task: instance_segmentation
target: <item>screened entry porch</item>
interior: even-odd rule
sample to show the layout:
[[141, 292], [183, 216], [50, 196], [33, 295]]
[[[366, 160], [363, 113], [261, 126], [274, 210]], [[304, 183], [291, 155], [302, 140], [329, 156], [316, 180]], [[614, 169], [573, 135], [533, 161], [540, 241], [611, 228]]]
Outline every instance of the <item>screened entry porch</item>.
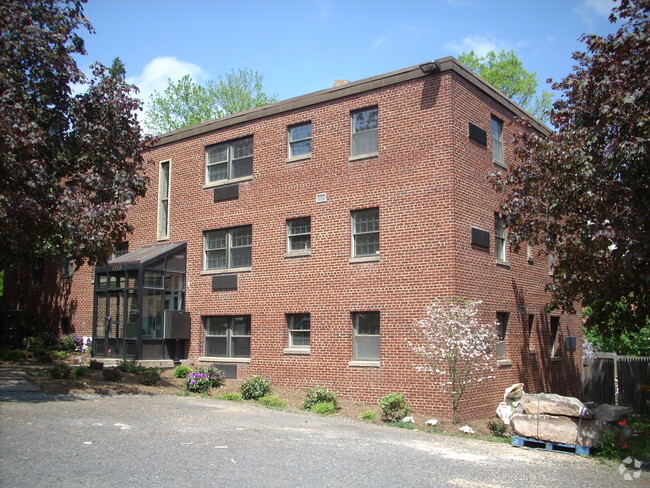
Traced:
[[161, 244], [142, 248], [112, 260], [105, 266], [95, 268], [94, 306], [92, 347], [94, 357], [136, 360], [171, 360], [178, 361], [186, 358], [186, 346], [190, 333], [189, 313], [185, 312], [186, 252], [186, 242], [168, 244]]

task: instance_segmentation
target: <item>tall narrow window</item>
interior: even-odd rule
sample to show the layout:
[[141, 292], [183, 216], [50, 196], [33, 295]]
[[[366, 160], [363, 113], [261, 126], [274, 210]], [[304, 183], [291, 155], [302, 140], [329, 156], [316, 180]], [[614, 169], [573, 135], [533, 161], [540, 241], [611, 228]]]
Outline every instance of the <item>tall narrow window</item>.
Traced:
[[497, 328], [497, 359], [502, 360], [506, 358], [506, 335], [508, 323], [509, 314], [506, 312], [496, 312]]
[[560, 318], [559, 316], [550, 316], [550, 331], [551, 353], [551, 357], [558, 357], [559, 355], [558, 332], [559, 332]]
[[204, 233], [204, 270], [212, 270], [246, 268], [251, 267], [252, 237], [252, 226], [244, 226], [235, 228], [225, 229], [210, 231]]
[[370, 312], [356, 312], [352, 313], [352, 318], [354, 329], [354, 359], [364, 361], [380, 361], [380, 312], [372, 311]]
[[213, 145], [206, 147], [206, 184], [245, 177], [253, 174], [253, 137], [247, 137], [237, 140]]
[[311, 226], [310, 217], [306, 217], [302, 218], [287, 220], [287, 252], [291, 253], [292, 252], [309, 251], [311, 248]]
[[216, 316], [214, 317], [206, 317], [204, 321], [205, 333], [204, 354], [209, 357], [238, 358], [250, 358], [251, 327], [250, 316]]
[[123, 242], [116, 244], [113, 246], [113, 250], [111, 256], [111, 260], [117, 259], [117, 258], [126, 254], [129, 252], [129, 243], [127, 242]]
[[499, 215], [495, 213], [495, 249], [496, 261], [505, 263], [507, 262], [506, 247], [506, 233], [505, 226], [503, 218]]
[[353, 257], [366, 257], [379, 255], [379, 208], [359, 210], [351, 212], [352, 220], [352, 253]]
[[160, 163], [159, 180], [159, 191], [158, 214], [158, 240], [169, 239], [169, 200], [170, 178], [170, 161], [164, 161]]
[[311, 122], [301, 124], [288, 127], [288, 142], [289, 146], [288, 148], [289, 158], [307, 157], [311, 155], [312, 147], [312, 126]]
[[366, 109], [355, 111], [351, 113], [351, 157], [377, 154], [378, 150], [378, 107], [372, 107]]
[[493, 162], [499, 165], [504, 166], [503, 147], [503, 142], [502, 138], [503, 132], [503, 122], [493, 117], [491, 120], [492, 151], [493, 158]]
[[310, 345], [310, 313], [303, 313], [301, 314], [287, 314], [286, 317], [289, 335], [289, 348], [304, 349], [309, 349]]

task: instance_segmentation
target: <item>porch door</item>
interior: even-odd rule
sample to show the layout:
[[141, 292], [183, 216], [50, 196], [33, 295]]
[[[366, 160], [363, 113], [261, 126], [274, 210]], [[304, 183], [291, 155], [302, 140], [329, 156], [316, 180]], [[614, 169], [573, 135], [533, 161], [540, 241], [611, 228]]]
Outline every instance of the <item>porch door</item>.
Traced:
[[97, 307], [97, 339], [104, 338], [104, 355], [107, 357], [122, 357], [123, 353], [124, 313], [124, 291], [121, 290], [117, 291], [110, 291], [98, 294]]

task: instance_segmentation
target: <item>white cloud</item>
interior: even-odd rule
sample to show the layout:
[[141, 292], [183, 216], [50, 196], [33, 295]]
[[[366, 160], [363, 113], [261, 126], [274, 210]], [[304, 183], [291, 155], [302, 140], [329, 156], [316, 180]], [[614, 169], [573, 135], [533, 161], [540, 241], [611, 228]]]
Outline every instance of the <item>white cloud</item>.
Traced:
[[573, 11], [589, 29], [594, 29], [597, 16], [603, 19], [607, 19], [613, 8], [620, 4], [620, 0], [584, 0], [583, 3], [574, 7]]
[[450, 42], [445, 44], [445, 48], [457, 54], [465, 52], [474, 51], [477, 56], [485, 56], [490, 51], [499, 51], [505, 49], [512, 49], [512, 47], [507, 46], [505, 42], [498, 40], [491, 36], [472, 35], [464, 37], [460, 42]]
[[195, 82], [199, 82], [208, 77], [201, 67], [192, 63], [179, 60], [174, 57], [156, 57], [147, 64], [139, 75], [127, 78], [128, 82], [137, 86], [140, 90], [138, 97], [146, 103], [155, 91], [162, 92], [166, 87], [169, 80], [176, 81], [185, 75], [190, 75]]
[[373, 41], [370, 47], [371, 50], [373, 50], [377, 49], [382, 45], [386, 43], [388, 39], [385, 37], [380, 37]]

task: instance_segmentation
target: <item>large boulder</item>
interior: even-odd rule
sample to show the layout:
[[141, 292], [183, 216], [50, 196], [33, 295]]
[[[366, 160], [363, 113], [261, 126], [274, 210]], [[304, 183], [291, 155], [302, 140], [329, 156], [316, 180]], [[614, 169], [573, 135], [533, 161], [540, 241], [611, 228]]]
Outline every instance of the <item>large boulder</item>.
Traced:
[[519, 401], [526, 414], [544, 414], [560, 416], [578, 417], [590, 419], [594, 416], [591, 411], [577, 398], [545, 393], [535, 394], [528, 394], [524, 393]]
[[605, 426], [602, 422], [590, 419], [581, 419], [563, 416], [539, 415], [515, 414], [510, 418], [511, 425], [517, 434], [524, 437], [531, 438], [557, 443], [590, 447], [595, 446], [599, 441], [599, 431]]
[[607, 404], [602, 404], [592, 409], [594, 418], [601, 421], [611, 423], [617, 423], [622, 421], [626, 419], [630, 411], [629, 407], [619, 406], [615, 406]]
[[[525, 385], [522, 383], [516, 383], [505, 389], [504, 396], [504, 403], [510, 403], [513, 401], [518, 402], [524, 393], [523, 389]], [[510, 400], [511, 402], [507, 401]]]

